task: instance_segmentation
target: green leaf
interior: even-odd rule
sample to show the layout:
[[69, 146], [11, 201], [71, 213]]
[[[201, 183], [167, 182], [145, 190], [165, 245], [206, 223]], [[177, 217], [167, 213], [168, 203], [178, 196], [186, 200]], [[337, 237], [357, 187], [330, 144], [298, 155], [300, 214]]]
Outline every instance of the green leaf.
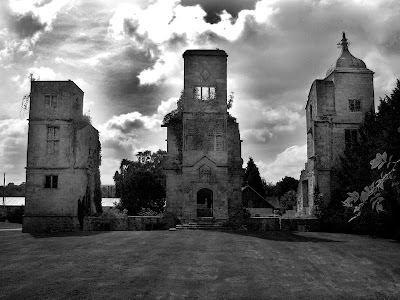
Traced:
[[384, 180], [383, 181], [382, 179], [377, 181], [378, 183], [378, 188], [382, 190], [384, 190]]
[[369, 196], [369, 192], [363, 191], [361, 192], [360, 201], [363, 202], [364, 202], [368, 200]]
[[347, 193], [350, 198], [353, 199], [351, 200], [355, 202], [356, 201], [359, 199], [359, 193], [357, 191], [353, 191], [355, 192]]
[[376, 210], [379, 214], [379, 212], [383, 212], [384, 211], [383, 207], [381, 203], [378, 203], [376, 207]]
[[386, 162], [387, 158], [387, 155], [386, 150], [382, 155], [382, 160]]
[[370, 161], [371, 167], [371, 169], [373, 169], [377, 167], [382, 161], [382, 155], [379, 153], [377, 153], [375, 159], [374, 159]]

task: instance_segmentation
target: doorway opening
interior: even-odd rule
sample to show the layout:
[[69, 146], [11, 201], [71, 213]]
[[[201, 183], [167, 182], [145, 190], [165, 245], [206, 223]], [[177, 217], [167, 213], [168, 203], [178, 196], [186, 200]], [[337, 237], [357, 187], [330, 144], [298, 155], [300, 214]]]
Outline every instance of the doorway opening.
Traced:
[[212, 190], [205, 188], [201, 189], [197, 192], [197, 217], [212, 217], [213, 215], [213, 194]]

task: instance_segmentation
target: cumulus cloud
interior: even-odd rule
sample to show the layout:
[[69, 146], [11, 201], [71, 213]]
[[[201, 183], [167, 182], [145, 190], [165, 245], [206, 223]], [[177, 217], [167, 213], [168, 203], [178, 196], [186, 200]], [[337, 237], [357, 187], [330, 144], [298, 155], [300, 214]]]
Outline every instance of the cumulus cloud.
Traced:
[[306, 161], [307, 149], [306, 144], [302, 146], [292, 146], [286, 149], [282, 152], [277, 155], [274, 161], [270, 163], [266, 163], [262, 161], [256, 161], [256, 165], [257, 165], [260, 171], [260, 175], [265, 178], [267, 182], [271, 182], [275, 183], [280, 180], [286, 176], [294, 177], [294, 178], [298, 179], [300, 175], [300, 171], [304, 169], [304, 165]]
[[165, 148], [160, 145], [160, 141], [165, 140], [165, 129], [161, 128], [162, 121], [166, 113], [171, 111], [176, 108], [177, 98], [171, 98], [161, 102], [157, 108], [157, 112], [150, 116], [145, 116], [138, 112], [135, 112], [114, 116], [106, 122], [98, 127], [100, 134], [100, 138], [102, 145], [103, 160], [107, 166], [113, 165], [114, 169], [103, 168], [104, 178], [110, 180], [112, 173], [118, 168], [121, 158], [134, 159], [136, 153], [140, 151], [147, 150], [156, 151], [161, 148]]
[[8, 182], [17, 182], [25, 181], [24, 178], [26, 162], [27, 136], [27, 120], [11, 119], [5, 119], [0, 121], [0, 165], [2, 168], [1, 172], [6, 172]]
[[0, 119], [11, 119], [18, 115], [22, 96], [30, 91], [27, 77], [31, 70], [43, 80], [74, 80], [85, 92], [85, 109], [90, 111], [94, 124], [101, 132], [105, 150], [103, 154], [104, 166], [114, 164], [124, 157], [129, 158], [136, 150], [149, 147], [164, 148], [165, 133], [159, 127], [163, 115], [172, 109], [167, 101], [160, 101], [178, 96], [183, 84], [183, 52], [190, 48], [225, 49], [228, 54], [228, 92], [236, 92], [231, 112], [238, 120], [242, 138], [243, 157], [253, 156], [254, 160], [269, 166], [278, 155], [294, 145], [304, 145], [306, 136], [305, 131], [304, 108], [311, 83], [317, 78], [323, 78], [327, 69], [336, 59], [341, 51], [336, 46], [342, 31], [346, 31], [352, 54], [366, 62], [368, 68], [375, 72], [375, 94], [377, 99], [390, 93], [396, 78], [400, 78], [399, 31], [399, 1], [325, 0], [321, 1], [247, 0], [216, 1], [206, 0], [103, 1], [31, 0], [12, 0], [0, 9], [5, 17], [0, 19], [0, 74], [2, 82], [0, 93]]

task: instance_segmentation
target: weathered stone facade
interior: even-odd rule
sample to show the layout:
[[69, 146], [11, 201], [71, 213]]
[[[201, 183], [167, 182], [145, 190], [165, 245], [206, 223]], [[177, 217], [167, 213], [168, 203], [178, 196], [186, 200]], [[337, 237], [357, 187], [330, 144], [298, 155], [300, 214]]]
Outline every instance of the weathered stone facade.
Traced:
[[298, 189], [298, 203], [297, 210], [299, 215], [308, 216], [312, 215], [314, 203], [314, 194], [321, 193], [324, 201], [330, 201], [333, 189], [337, 188], [335, 183], [334, 172], [340, 163], [340, 157], [343, 153], [346, 146], [349, 146], [357, 140], [358, 129], [363, 122], [366, 114], [374, 110], [373, 72], [367, 68], [363, 61], [354, 57], [348, 50], [348, 43], [344, 33], [340, 44], [342, 51], [340, 57], [328, 70], [325, 79], [314, 81], [309, 92], [306, 108], [307, 144], [307, 162], [304, 169], [301, 173]]
[[167, 155], [163, 162], [163, 166], [166, 176], [166, 211], [174, 214], [184, 222], [194, 221], [205, 216], [219, 220], [234, 219], [241, 211], [241, 192], [242, 174], [241, 143], [238, 124], [234, 118], [227, 113], [227, 54], [221, 50], [188, 50], [183, 54], [184, 62], [184, 88], [181, 98], [178, 103], [178, 109], [170, 113], [165, 117], [163, 126], [167, 127]]
[[88, 213], [97, 210], [93, 202], [96, 184], [100, 190], [99, 180], [100, 146], [98, 132], [83, 115], [83, 92], [73, 81], [32, 81], [31, 86], [26, 177], [26, 199], [25, 214], [23, 224], [23, 232], [73, 231], [78, 230], [82, 226], [83, 216]]

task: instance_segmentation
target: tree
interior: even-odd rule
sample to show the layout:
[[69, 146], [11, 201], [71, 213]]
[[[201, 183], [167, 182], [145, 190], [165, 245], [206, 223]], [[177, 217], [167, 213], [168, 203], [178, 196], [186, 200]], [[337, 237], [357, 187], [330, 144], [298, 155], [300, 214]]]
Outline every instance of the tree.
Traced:
[[291, 210], [296, 205], [297, 199], [297, 194], [295, 190], [290, 190], [286, 192], [280, 199], [281, 208], [282, 208], [285, 210]]
[[121, 160], [120, 170], [115, 173], [114, 178], [116, 188], [116, 192], [119, 196], [121, 200], [118, 206], [121, 210], [127, 209], [129, 215], [137, 215], [144, 210], [150, 210], [158, 213], [162, 212], [165, 202], [165, 177], [163, 174], [161, 166], [162, 157], [167, 152], [160, 150], [154, 153], [148, 150], [137, 153], [137, 161], [132, 161], [125, 159]]
[[264, 197], [265, 193], [263, 186], [263, 183], [258, 168], [251, 157], [249, 157], [249, 159], [245, 172], [244, 178], [244, 182], [245, 186], [246, 184], [250, 186], [257, 192]]
[[292, 177], [290, 177], [286, 176], [276, 183], [276, 196], [281, 197], [285, 195], [288, 192], [292, 190], [295, 191], [297, 191], [298, 184], [298, 180]]
[[271, 197], [276, 195], [276, 185], [271, 182], [266, 182], [266, 181], [263, 177], [262, 180], [263, 188], [265, 192], [265, 196], [267, 197]]
[[[398, 168], [400, 164], [400, 83], [399, 79], [391, 95], [381, 100], [377, 113], [366, 118], [366, 122], [360, 129], [360, 143], [353, 148], [360, 155], [357, 161], [358, 167], [362, 172], [361, 180], [354, 180], [355, 174], [351, 177], [355, 183], [346, 192], [348, 197], [343, 203], [345, 206], [353, 209], [353, 214], [352, 221], [361, 218], [367, 211], [372, 209], [385, 217], [391, 217], [392, 225], [397, 233], [397, 238], [400, 238], [400, 189], [399, 178], [400, 172]], [[345, 162], [349, 160], [345, 153]]]

